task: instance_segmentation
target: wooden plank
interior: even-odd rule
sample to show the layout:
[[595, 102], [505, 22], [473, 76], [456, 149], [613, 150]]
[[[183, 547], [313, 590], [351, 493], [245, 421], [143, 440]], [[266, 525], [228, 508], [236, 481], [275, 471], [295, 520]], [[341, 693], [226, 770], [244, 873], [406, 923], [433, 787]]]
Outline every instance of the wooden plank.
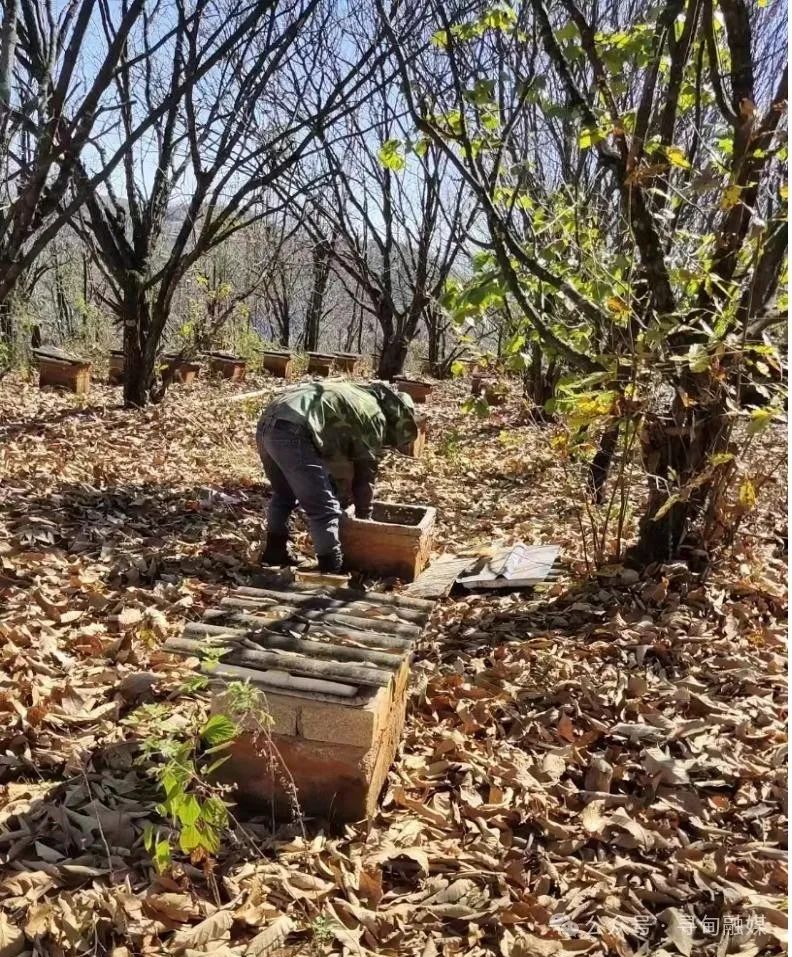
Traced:
[[[210, 679], [219, 679], [248, 682], [255, 685], [264, 693], [268, 691], [279, 694], [286, 692], [291, 696], [304, 696], [313, 701], [318, 700], [333, 703], [342, 697], [346, 706], [353, 707], [359, 691], [357, 686], [323, 679], [298, 677], [285, 672], [272, 670], [263, 671], [222, 663], [218, 665], [203, 663], [201, 669]], [[370, 695], [366, 695], [362, 700], [369, 700]]]
[[457, 578], [471, 563], [473, 557], [469, 556], [462, 558], [448, 554], [442, 556], [427, 568], [411, 583], [406, 587], [406, 593], [412, 597], [431, 598], [445, 597], [449, 594]]
[[369, 599], [365, 593], [354, 593], [355, 597], [351, 599], [335, 598], [319, 593], [304, 593], [274, 589], [255, 589], [262, 593], [258, 595], [241, 594], [241, 589], [235, 589], [229, 597], [241, 602], [250, 602], [251, 606], [259, 604], [266, 607], [267, 603], [278, 604], [287, 604], [299, 608], [304, 607], [322, 609], [330, 609], [362, 617], [372, 621], [378, 620], [377, 611], [383, 615], [396, 616], [399, 620], [419, 626], [424, 626], [427, 616], [423, 610], [388, 605]]
[[184, 637], [203, 638], [207, 636], [228, 635], [230, 640], [236, 643], [246, 643], [247, 647], [257, 647], [270, 648], [339, 661], [365, 662], [396, 670], [403, 659], [404, 654], [396, 654], [380, 650], [316, 641], [310, 639], [280, 634], [265, 628], [248, 629], [240, 632], [222, 625], [199, 622], [193, 622], [186, 625], [183, 632]]
[[353, 626], [321, 620], [314, 621], [294, 616], [283, 618], [275, 618], [243, 612], [236, 612], [231, 614], [234, 622], [250, 628], [264, 628], [276, 634], [285, 634], [295, 632], [319, 636], [322, 630], [330, 628], [327, 632], [331, 644], [338, 644], [338, 640], [380, 650], [387, 648], [403, 651], [409, 649], [414, 641], [420, 634], [410, 636], [383, 633], [373, 629], [360, 629]]
[[259, 606], [251, 606], [246, 600], [230, 596], [221, 600], [221, 606], [225, 608], [255, 611], [255, 616], [240, 612], [234, 615], [237, 620], [244, 622], [252, 616], [260, 621], [275, 622], [291, 621], [299, 623], [324, 622], [356, 630], [370, 630], [382, 634], [395, 635], [413, 640], [420, 635], [421, 629], [418, 625], [400, 622], [381, 617], [369, 617], [339, 612], [329, 609], [315, 609], [283, 605]]
[[321, 587], [315, 584], [303, 583], [294, 577], [294, 571], [269, 572], [258, 576], [254, 580], [260, 583], [259, 587], [239, 586], [233, 590], [235, 594], [246, 595], [254, 595], [273, 587], [293, 589], [300, 594], [312, 594], [344, 600], [357, 600], [370, 601], [379, 604], [392, 606], [399, 609], [404, 608], [423, 612], [428, 616], [435, 607], [435, 602], [427, 600], [404, 593], [369, 591], [349, 588], [344, 585]]
[[[231, 646], [222, 658], [222, 662], [263, 670], [272, 669], [286, 671], [295, 675], [335, 680], [373, 687], [386, 687], [392, 678], [392, 672], [373, 666], [345, 662], [320, 660], [316, 661], [302, 655], [284, 651], [256, 651], [248, 648]], [[168, 652], [200, 657], [207, 651], [206, 642], [176, 637], [168, 640], [164, 646]]]
[[288, 634], [298, 632], [311, 639], [326, 640], [333, 644], [343, 643], [348, 644], [353, 643], [360, 647], [384, 650], [394, 653], [403, 653], [410, 650], [414, 639], [401, 636], [383, 634], [369, 630], [351, 629], [343, 626], [329, 624], [325, 622], [295, 623], [285, 619], [269, 619], [253, 615], [251, 617], [253, 623], [246, 624], [246, 620], [236, 617], [233, 622], [229, 621], [229, 611], [222, 609], [210, 609], [204, 612], [204, 622], [215, 624], [219, 622], [228, 627], [237, 627], [241, 626], [241, 630], [247, 630], [251, 627], [259, 628], [264, 627], [275, 634]]

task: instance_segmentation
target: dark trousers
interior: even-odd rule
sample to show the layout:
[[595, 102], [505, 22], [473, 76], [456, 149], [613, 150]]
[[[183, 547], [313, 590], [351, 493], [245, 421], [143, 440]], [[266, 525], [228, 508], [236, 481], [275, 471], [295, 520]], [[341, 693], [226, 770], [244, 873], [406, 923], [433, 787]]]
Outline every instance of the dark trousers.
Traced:
[[339, 524], [342, 511], [329, 473], [306, 429], [283, 421], [262, 421], [257, 428], [257, 445], [265, 472], [272, 488], [272, 495], [268, 512], [268, 532], [276, 536], [288, 534], [288, 520], [298, 502], [306, 514], [313, 543], [317, 555], [326, 555], [339, 546]]

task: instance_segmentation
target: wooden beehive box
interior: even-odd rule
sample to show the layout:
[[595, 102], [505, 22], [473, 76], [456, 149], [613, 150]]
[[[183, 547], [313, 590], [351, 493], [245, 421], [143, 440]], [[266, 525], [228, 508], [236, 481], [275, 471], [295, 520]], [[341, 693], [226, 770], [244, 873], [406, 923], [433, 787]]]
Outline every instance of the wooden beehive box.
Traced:
[[335, 353], [332, 357], [334, 363], [341, 372], [351, 375], [355, 375], [359, 372], [362, 358], [359, 354], [349, 353]]
[[208, 362], [210, 371], [214, 374], [226, 379], [233, 381], [243, 381], [246, 375], [246, 368], [247, 364], [245, 360], [232, 354], [223, 352], [214, 352], [207, 355]]
[[310, 352], [308, 354], [308, 373], [321, 376], [326, 377], [331, 375], [334, 359], [332, 355]]
[[348, 567], [383, 577], [395, 576], [405, 581], [412, 581], [422, 570], [429, 561], [435, 529], [436, 510], [429, 506], [382, 502], [373, 502], [372, 520], [356, 519], [350, 509], [341, 518], [340, 536], [345, 560]]
[[293, 367], [293, 358], [292, 354], [286, 351], [267, 351], [262, 354], [261, 363], [263, 368], [273, 376], [287, 379], [291, 378]]
[[163, 355], [163, 361], [166, 373], [171, 376], [173, 382], [185, 384], [189, 384], [194, 382], [200, 370], [200, 363], [184, 359], [178, 356], [170, 355]]
[[398, 746], [404, 721], [411, 649], [432, 609], [431, 602], [315, 584], [306, 586], [273, 577], [275, 584], [265, 588], [238, 587], [200, 622], [188, 624], [180, 638], [171, 638], [164, 647], [173, 653], [199, 658], [216, 642], [226, 650], [219, 665], [200, 666], [212, 678], [216, 712], [226, 711], [228, 704], [224, 689], [231, 680], [249, 682], [264, 694], [262, 705], [268, 717], [263, 734], [260, 719], [253, 712], [241, 720], [242, 733], [236, 738], [217, 776], [236, 786], [239, 798], [249, 803], [267, 805], [281, 820], [293, 817], [296, 812], [340, 823], [364, 819], [375, 813], [379, 795]]
[[408, 395], [417, 403], [424, 404], [433, 391], [433, 384], [426, 381], [399, 377], [394, 381], [398, 389]]
[[91, 362], [68, 353], [56, 347], [42, 347], [34, 350], [39, 372], [39, 384], [40, 388], [49, 387], [62, 388], [80, 395], [88, 393], [90, 389], [90, 380]]
[[121, 385], [124, 381], [124, 370], [125, 362], [123, 350], [112, 350], [110, 354], [108, 374], [108, 384], [113, 385]]
[[418, 458], [422, 456], [426, 444], [428, 428], [428, 421], [426, 415], [416, 415], [416, 422], [418, 429], [418, 433], [415, 439], [410, 443], [399, 448], [400, 452], [408, 456]]

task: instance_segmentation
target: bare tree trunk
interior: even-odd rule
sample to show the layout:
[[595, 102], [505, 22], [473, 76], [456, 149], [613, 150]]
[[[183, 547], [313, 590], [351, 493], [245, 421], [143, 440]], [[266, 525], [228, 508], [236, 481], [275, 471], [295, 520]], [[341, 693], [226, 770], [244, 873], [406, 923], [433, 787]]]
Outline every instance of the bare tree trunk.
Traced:
[[4, 347], [3, 352], [8, 354], [9, 359], [13, 352], [14, 338], [14, 326], [12, 316], [12, 308], [10, 299], [0, 300], [0, 345]]
[[124, 302], [125, 314], [123, 318], [124, 382], [124, 402], [126, 406], [143, 407], [149, 403], [154, 382], [154, 368], [157, 344], [151, 341], [152, 315], [151, 306], [144, 291], [134, 285], [126, 291]]
[[[639, 526], [639, 537], [631, 556], [642, 564], [669, 560], [677, 556], [686, 539], [694, 533], [696, 520], [702, 517], [706, 507], [715, 504], [708, 501], [722, 466], [712, 466], [712, 457], [727, 448], [729, 433], [725, 387], [708, 374], [689, 374], [675, 397], [667, 415], [647, 422], [641, 437], [643, 459], [649, 478], [649, 500]], [[686, 395], [687, 406], [679, 396], [679, 391]]]
[[434, 370], [439, 366], [442, 358], [442, 314], [431, 306], [426, 310], [426, 324], [428, 344], [428, 360], [429, 368]]
[[600, 438], [599, 445], [590, 466], [589, 473], [589, 487], [598, 505], [603, 503], [604, 497], [604, 490], [617, 444], [621, 425], [617, 422], [606, 428]]
[[328, 286], [330, 270], [330, 244], [326, 242], [320, 242], [315, 245], [313, 252], [313, 284], [306, 317], [304, 338], [306, 351], [317, 351], [319, 343], [321, 320], [323, 316], [325, 294]]
[[[0, 107], [7, 108], [11, 99], [11, 83], [17, 38], [17, 24], [19, 9], [19, 0], [5, 0], [3, 22], [0, 31]], [[0, 123], [3, 119], [2, 111], [0, 112]]]
[[378, 366], [377, 374], [380, 379], [387, 380], [392, 380], [403, 372], [405, 362], [408, 354], [409, 340], [402, 336], [397, 335], [384, 342]]

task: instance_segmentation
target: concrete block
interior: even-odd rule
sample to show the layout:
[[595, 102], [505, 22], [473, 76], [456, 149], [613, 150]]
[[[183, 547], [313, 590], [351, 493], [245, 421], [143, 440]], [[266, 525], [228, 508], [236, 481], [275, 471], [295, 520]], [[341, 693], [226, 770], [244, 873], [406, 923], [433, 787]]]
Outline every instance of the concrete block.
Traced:
[[[358, 708], [296, 699], [277, 702], [278, 716], [269, 734], [261, 737], [244, 730], [228, 751], [229, 758], [218, 770], [219, 780], [236, 785], [239, 799], [249, 805], [271, 807], [278, 818], [291, 817], [298, 808], [301, 813], [339, 823], [369, 818], [375, 813], [382, 788], [399, 744], [405, 716], [409, 668], [406, 660], [388, 687], [371, 690], [369, 699]], [[293, 705], [296, 713], [296, 730], [290, 733], [283, 732], [288, 722], [280, 720], [287, 712], [286, 704]], [[266, 695], [270, 709], [276, 696]]]

